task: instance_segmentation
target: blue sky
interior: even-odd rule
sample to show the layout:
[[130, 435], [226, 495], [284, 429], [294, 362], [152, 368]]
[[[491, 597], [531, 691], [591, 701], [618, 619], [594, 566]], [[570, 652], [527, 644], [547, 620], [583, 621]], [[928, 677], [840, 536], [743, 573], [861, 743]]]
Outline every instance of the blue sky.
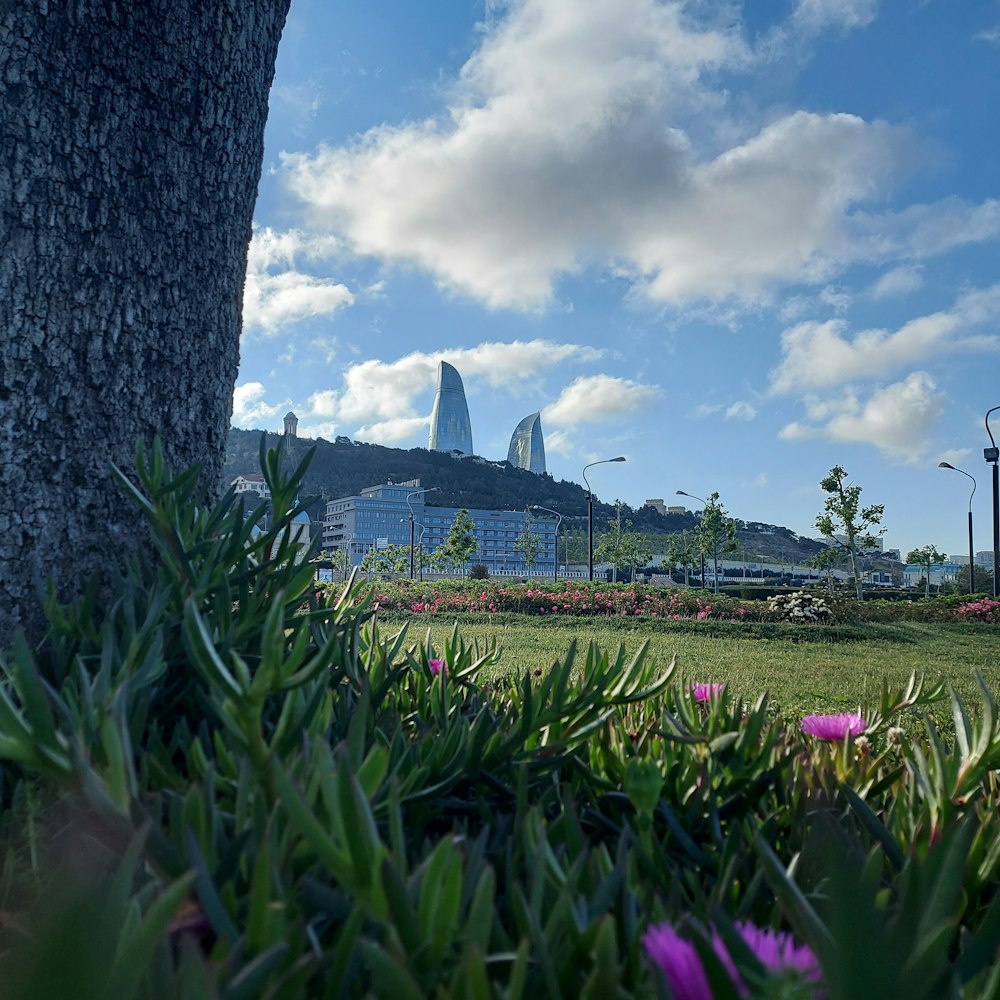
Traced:
[[523, 416], [540, 409], [550, 473], [580, 483], [584, 464], [623, 453], [629, 462], [592, 469], [591, 484], [601, 499], [629, 502], [717, 491], [733, 516], [782, 524], [809, 536], [823, 501], [819, 480], [838, 463], [863, 487], [863, 502], [885, 504], [886, 545], [905, 550], [929, 543], [964, 554], [970, 482], [936, 465], [948, 460], [980, 481], [974, 505], [977, 550], [992, 548], [989, 468], [983, 461], [985, 411], [1000, 403], [1000, 148], [1000, 1], [798, 0], [738, 3], [643, 0], [374, 0], [363, 5], [294, 0], [278, 58], [245, 295], [241, 367], [234, 399], [235, 426], [277, 428], [286, 409], [296, 410], [302, 436], [343, 436], [398, 447], [426, 446], [438, 359], [454, 363], [464, 378], [477, 454], [505, 459], [511, 431]]

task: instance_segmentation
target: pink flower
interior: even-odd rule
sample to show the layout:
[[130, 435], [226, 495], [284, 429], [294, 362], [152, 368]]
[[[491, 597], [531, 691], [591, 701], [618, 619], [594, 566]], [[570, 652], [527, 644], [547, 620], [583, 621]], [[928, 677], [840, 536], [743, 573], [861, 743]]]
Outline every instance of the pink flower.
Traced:
[[831, 715], [808, 715], [802, 718], [800, 725], [803, 732], [825, 741], [842, 741], [850, 734], [856, 735], [864, 731], [867, 727], [867, 723], [860, 715], [851, 713], [844, 713]]
[[796, 970], [813, 983], [821, 978], [821, 971], [817, 960], [811, 949], [805, 945], [796, 945], [792, 936], [786, 932], [776, 931], [769, 928], [759, 928], [748, 922], [738, 922], [735, 926], [750, 949], [764, 966], [776, 972]]
[[433, 676], [436, 676], [440, 673], [447, 673], [447, 668], [443, 661], [439, 659], [428, 659], [428, 665]]
[[710, 701], [712, 697], [718, 695], [723, 689], [725, 685], [719, 682], [707, 682], [703, 683], [693, 683], [689, 686], [695, 701], [706, 702]]
[[648, 955], [665, 973], [674, 1000], [713, 1000], [706, 976], [696, 950], [690, 942], [680, 937], [668, 923], [657, 926], [649, 926], [644, 935], [642, 941]]

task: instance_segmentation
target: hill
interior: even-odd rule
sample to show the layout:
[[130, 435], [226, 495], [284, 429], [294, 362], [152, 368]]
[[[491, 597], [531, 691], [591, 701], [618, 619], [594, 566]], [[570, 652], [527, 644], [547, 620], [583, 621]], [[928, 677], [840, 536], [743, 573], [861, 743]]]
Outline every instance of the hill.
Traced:
[[[459, 458], [422, 448], [398, 449], [337, 438], [333, 441], [292, 438], [288, 446], [287, 461], [294, 465], [301, 461], [312, 446], [316, 448], [305, 479], [304, 493], [325, 500], [358, 494], [363, 488], [390, 481], [396, 483], [419, 479], [422, 487], [439, 487], [425, 498], [428, 506], [521, 510], [536, 504], [563, 514], [563, 531], [585, 531], [587, 516], [587, 492], [580, 484], [518, 469], [505, 461], [495, 462], [472, 456]], [[738, 542], [751, 556], [804, 560], [823, 545], [779, 526], [738, 521]], [[258, 471], [261, 431], [230, 429], [223, 479], [226, 487], [237, 475]], [[623, 516], [633, 521], [633, 529], [655, 537], [695, 528], [698, 520], [691, 512], [664, 515], [650, 507], [632, 508], [623, 504]], [[601, 530], [615, 513], [614, 505], [599, 501], [595, 494], [594, 513], [596, 530]], [[323, 502], [318, 502], [309, 509], [314, 519], [323, 519]], [[268, 447], [277, 447], [281, 435], [266, 432]], [[651, 537], [655, 549], [662, 549], [666, 544]]]

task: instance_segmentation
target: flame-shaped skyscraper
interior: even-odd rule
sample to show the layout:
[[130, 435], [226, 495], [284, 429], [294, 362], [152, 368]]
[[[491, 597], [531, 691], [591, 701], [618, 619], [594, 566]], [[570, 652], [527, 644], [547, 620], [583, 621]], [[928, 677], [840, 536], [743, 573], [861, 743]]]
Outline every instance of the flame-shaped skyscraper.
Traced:
[[467, 455], [473, 455], [471, 423], [462, 380], [458, 371], [447, 362], [441, 361], [438, 368], [437, 386], [430, 426], [428, 449], [447, 452], [457, 451]]
[[522, 419], [513, 432], [510, 443], [507, 460], [511, 465], [541, 474], [546, 472], [544, 445], [540, 419], [540, 413], [536, 412]]

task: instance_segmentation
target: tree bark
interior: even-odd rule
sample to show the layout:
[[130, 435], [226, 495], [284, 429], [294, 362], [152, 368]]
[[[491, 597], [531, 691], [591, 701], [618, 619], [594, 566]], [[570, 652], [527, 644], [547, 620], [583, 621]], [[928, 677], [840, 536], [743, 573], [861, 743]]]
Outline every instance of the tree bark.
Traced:
[[246, 257], [263, 154], [263, 134], [276, 51], [290, 0], [0, 0], [0, 624], [0, 649], [20, 622], [36, 635], [40, 619], [34, 581], [52, 574], [62, 594], [72, 594], [83, 576], [101, 572], [144, 541], [139, 517], [111, 476], [111, 464], [131, 470], [137, 441], [159, 434], [173, 470], [201, 462], [206, 495], [220, 477], [236, 375]]

